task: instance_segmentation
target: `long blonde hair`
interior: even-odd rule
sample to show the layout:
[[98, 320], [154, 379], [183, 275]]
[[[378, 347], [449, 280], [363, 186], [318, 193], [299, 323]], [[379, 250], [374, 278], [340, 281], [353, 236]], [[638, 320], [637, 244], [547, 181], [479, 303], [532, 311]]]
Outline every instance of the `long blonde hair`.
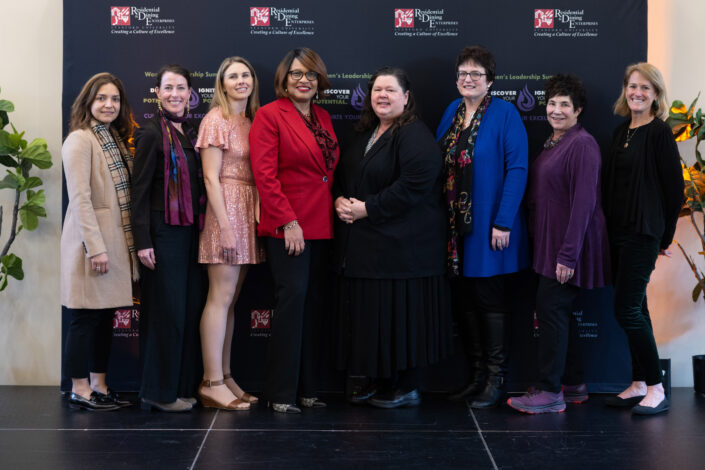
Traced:
[[252, 92], [248, 98], [245, 112], [247, 117], [252, 120], [256, 112], [260, 107], [259, 100], [259, 83], [254, 69], [250, 63], [245, 59], [239, 56], [232, 56], [223, 60], [218, 70], [215, 83], [215, 90], [212, 102], [209, 109], [219, 108], [224, 118], [228, 119], [230, 116], [230, 107], [224, 85], [224, 75], [229, 66], [235, 63], [240, 63], [246, 66], [249, 70], [253, 79], [253, 87]]
[[614, 113], [618, 115], [626, 117], [631, 114], [626, 98], [626, 91], [629, 80], [633, 72], [638, 72], [652, 84], [656, 93], [656, 98], [652, 104], [652, 114], [656, 117], [664, 121], [668, 116], [669, 106], [667, 100], [665, 82], [661, 73], [654, 65], [644, 62], [629, 65], [626, 69], [623, 80], [622, 92], [614, 105]]

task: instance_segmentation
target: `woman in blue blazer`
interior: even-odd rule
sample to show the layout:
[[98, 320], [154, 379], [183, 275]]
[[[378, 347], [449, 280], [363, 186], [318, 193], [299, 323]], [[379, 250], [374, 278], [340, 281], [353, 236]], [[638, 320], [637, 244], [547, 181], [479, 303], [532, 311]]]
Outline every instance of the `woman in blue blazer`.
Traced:
[[457, 277], [454, 287], [454, 299], [471, 369], [471, 381], [449, 398], [458, 400], [467, 398], [473, 408], [492, 407], [499, 403], [504, 394], [507, 359], [505, 344], [505, 328], [511, 294], [510, 283], [514, 273], [529, 266], [529, 254], [525, 223], [520, 207], [526, 184], [528, 164], [528, 143], [525, 128], [515, 106], [491, 95], [490, 88], [494, 80], [495, 62], [490, 50], [476, 45], [464, 48], [456, 60], [456, 84], [461, 97], [451, 103], [444, 113], [437, 131], [437, 136], [444, 154], [444, 189], [448, 210], [448, 268], [451, 276]]

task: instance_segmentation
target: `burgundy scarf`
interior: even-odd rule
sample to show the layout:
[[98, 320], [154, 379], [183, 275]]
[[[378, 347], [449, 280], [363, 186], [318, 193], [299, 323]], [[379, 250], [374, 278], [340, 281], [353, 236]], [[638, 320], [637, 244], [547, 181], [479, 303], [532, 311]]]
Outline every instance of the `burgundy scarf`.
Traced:
[[[184, 123], [188, 120], [185, 116], [175, 116], [160, 107], [160, 121], [163, 139], [164, 165], [164, 183], [165, 223], [169, 225], [188, 226], [194, 224], [194, 219], [190, 177], [186, 157], [178, 136], [178, 131], [171, 122]], [[200, 162], [200, 155], [196, 147], [196, 137], [190, 126], [184, 126], [184, 132], [187, 138], [192, 142], [198, 163], [198, 181], [203, 182], [202, 168]], [[201, 196], [199, 200], [199, 229], [203, 229], [204, 223], [206, 199], [205, 192], [201, 190]]]

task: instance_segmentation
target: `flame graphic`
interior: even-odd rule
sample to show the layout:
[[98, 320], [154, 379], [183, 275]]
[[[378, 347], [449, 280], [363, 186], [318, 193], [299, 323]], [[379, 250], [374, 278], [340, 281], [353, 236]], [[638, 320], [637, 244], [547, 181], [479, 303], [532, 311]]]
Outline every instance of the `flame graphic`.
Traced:
[[517, 100], [517, 107], [522, 111], [526, 112], [530, 111], [535, 108], [536, 101], [534, 97], [528, 88], [528, 84], [525, 84], [524, 88], [519, 92], [519, 96]]
[[353, 91], [351, 97], [351, 105], [355, 110], [360, 111], [362, 110], [366, 93], [363, 90], [359, 82], [357, 86]]
[[190, 110], [192, 110], [196, 108], [200, 102], [200, 98], [196, 91], [192, 89], [191, 94], [189, 100], [189, 106]]

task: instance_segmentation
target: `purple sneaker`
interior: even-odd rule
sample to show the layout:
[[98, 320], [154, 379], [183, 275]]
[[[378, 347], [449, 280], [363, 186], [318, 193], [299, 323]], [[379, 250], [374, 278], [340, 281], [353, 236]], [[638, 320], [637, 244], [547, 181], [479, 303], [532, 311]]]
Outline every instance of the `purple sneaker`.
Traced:
[[564, 398], [567, 403], [578, 404], [584, 403], [589, 397], [585, 383], [577, 385], [563, 385], [562, 390]]
[[566, 404], [562, 392], [554, 393], [546, 391], [542, 391], [534, 389], [529, 391], [520, 397], [512, 397], [507, 400], [507, 404], [511, 407], [519, 411], [530, 414], [563, 412], [566, 408]]

